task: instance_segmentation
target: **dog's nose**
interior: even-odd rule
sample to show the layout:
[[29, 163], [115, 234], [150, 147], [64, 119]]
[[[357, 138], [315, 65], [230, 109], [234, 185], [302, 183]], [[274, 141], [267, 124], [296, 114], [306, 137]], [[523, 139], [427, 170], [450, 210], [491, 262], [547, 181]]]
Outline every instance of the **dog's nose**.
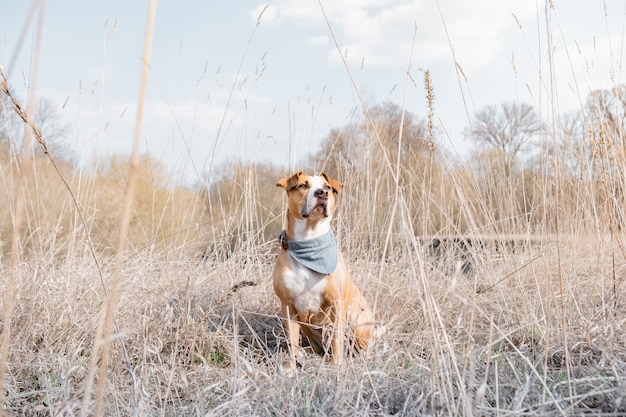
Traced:
[[328, 191], [324, 189], [317, 189], [319, 190], [315, 190], [314, 195], [315, 197], [320, 198], [327, 198], [328, 196]]

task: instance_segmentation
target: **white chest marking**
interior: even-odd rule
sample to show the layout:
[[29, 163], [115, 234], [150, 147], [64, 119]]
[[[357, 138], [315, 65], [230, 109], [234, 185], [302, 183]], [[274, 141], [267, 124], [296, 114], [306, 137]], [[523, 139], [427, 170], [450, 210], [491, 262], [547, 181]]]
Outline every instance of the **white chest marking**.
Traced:
[[291, 268], [283, 277], [285, 285], [288, 288], [295, 307], [298, 312], [304, 312], [308, 311], [312, 314], [319, 311], [323, 302], [326, 288], [326, 284], [325, 275], [317, 273], [309, 269], [290, 259]]

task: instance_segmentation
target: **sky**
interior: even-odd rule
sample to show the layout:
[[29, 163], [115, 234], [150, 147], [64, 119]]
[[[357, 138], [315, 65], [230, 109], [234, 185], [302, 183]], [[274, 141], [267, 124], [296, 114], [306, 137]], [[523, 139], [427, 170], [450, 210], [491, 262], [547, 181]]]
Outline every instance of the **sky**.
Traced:
[[[183, 184], [195, 183], [210, 169], [225, 161], [268, 162], [291, 169], [299, 167], [332, 129], [347, 125], [362, 111], [362, 98], [368, 107], [391, 101], [422, 119], [429, 113], [424, 84], [425, 70], [430, 73], [435, 96], [434, 109], [438, 144], [463, 160], [475, 145], [463, 135], [475, 111], [507, 100], [533, 104], [547, 123], [555, 115], [580, 110], [590, 90], [611, 88], [623, 82], [624, 27], [626, 4], [620, 0], [497, 0], [278, 0], [271, 2], [252, 0], [157, 0], [146, 97], [141, 134], [142, 150], [172, 169]], [[110, 154], [128, 155], [132, 151], [148, 13], [148, 0], [61, 0], [37, 1], [15, 0], [4, 5], [0, 18], [0, 61], [13, 93], [25, 102], [30, 87], [54, 106], [67, 133], [62, 145], [70, 149], [81, 166], [88, 168]], [[35, 47], [38, 32], [42, 41], [38, 60]]]

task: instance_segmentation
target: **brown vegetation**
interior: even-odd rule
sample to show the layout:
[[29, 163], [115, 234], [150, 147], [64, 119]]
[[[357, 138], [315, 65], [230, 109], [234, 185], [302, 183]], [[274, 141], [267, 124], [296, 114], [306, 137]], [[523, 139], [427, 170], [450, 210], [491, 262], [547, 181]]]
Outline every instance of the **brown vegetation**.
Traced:
[[[338, 368], [311, 354], [294, 379], [282, 373], [284, 337], [270, 278], [285, 203], [274, 182], [285, 173], [275, 165], [228, 163], [216, 166], [201, 190], [178, 189], [169, 184], [167, 170], [149, 157], [143, 157], [135, 199], [104, 406], [108, 415], [527, 415], [618, 414], [626, 412], [623, 376], [626, 372], [624, 331], [625, 295], [624, 176], [625, 164], [622, 129], [600, 112], [606, 107], [591, 105], [600, 94], [593, 95], [581, 129], [553, 129], [548, 155], [503, 165], [502, 149], [482, 148], [468, 164], [453, 165], [431, 136], [432, 128], [392, 103], [375, 107], [367, 117], [331, 132], [307, 170], [326, 170], [344, 182], [335, 228], [353, 275], [389, 332], [371, 348]], [[75, 172], [69, 163], [59, 169], [79, 204], [75, 204], [47, 159], [36, 157], [26, 183], [25, 226], [21, 236], [5, 403], [7, 411], [27, 415], [78, 415], [82, 408], [94, 334], [112, 270], [112, 256], [126, 174], [124, 158], [112, 157], [92, 175]], [[14, 193], [19, 159], [5, 141], [0, 148], [0, 179], [6, 199], [0, 207], [1, 277], [9, 275], [6, 243], [11, 240]], [[86, 220], [87, 229], [77, 218], [78, 209]]]

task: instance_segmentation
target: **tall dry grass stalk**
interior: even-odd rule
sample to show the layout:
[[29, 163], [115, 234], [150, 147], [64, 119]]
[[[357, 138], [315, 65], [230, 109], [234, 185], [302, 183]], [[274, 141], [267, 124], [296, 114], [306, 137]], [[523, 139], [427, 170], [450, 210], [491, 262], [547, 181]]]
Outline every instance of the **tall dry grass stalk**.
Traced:
[[[27, 128], [24, 132], [24, 137], [19, 177], [16, 189], [15, 211], [10, 254], [10, 266], [7, 285], [4, 294], [2, 341], [0, 347], [0, 413], [3, 413], [5, 394], [4, 388], [5, 384], [11, 339], [17, 270], [20, 257], [20, 240], [22, 233], [25, 199], [25, 179], [30, 174], [31, 166], [31, 148], [32, 130]], [[27, 106], [24, 116], [33, 115], [35, 108], [35, 100], [37, 89], [37, 80], [42, 39], [42, 33], [45, 5], [43, 1], [39, 8], [37, 30], [34, 45], [34, 53], [33, 68]], [[9, 95], [9, 89], [5, 75], [0, 67], [1, 86], [4, 94]]]
[[[561, 333], [563, 346], [565, 367], [567, 375], [567, 384], [570, 396], [574, 396], [572, 381], [572, 374], [569, 344], [568, 325], [568, 316], [564, 301], [564, 294], [565, 288], [562, 264], [561, 251], [561, 230], [560, 225], [561, 219], [560, 212], [558, 209], [555, 213], [555, 224], [557, 271], [559, 282], [559, 292], [561, 303]], [[554, 177], [555, 191], [553, 197], [556, 207], [561, 207], [561, 177], [560, 158], [557, 151], [558, 147], [556, 141], [558, 136], [556, 130], [557, 122], [558, 118], [555, 104], [551, 108], [551, 120], [552, 136], [554, 139], [552, 160], [554, 165]], [[555, 77], [553, 49], [550, 10], [555, 7], [549, 0], [545, 5], [546, 32], [548, 33], [547, 42], [549, 52], [548, 57], [549, 96], [551, 102], [557, 103], [558, 101], [555, 90]]]
[[[156, 4], [156, 0], [151, 0], [149, 4], [142, 71], [133, 145], [130, 162], [130, 168], [119, 227], [120, 232], [115, 259], [113, 275], [109, 292], [102, 304], [100, 317], [105, 321], [99, 326], [94, 339], [92, 354], [92, 370], [96, 366], [96, 358], [100, 358], [95, 400], [94, 416], [101, 416], [104, 412], [104, 399], [110, 353], [112, 342], [115, 317], [119, 296], [119, 289], [123, 274], [122, 270], [126, 256], [127, 238], [131, 216], [137, 178], [139, 171], [139, 154], [140, 138], [143, 116], [143, 109], [147, 83]], [[91, 377], [89, 377], [85, 388], [82, 414], [87, 415], [87, 403], [91, 393]]]
[[[4, 302], [3, 315], [2, 342], [0, 349], [0, 407], [3, 407], [5, 396], [4, 386], [6, 381], [7, 366], [9, 361], [8, 357], [11, 343], [11, 336], [15, 295], [15, 290], [17, 278], [17, 269], [20, 256], [20, 252], [19, 243], [23, 225], [23, 217], [25, 200], [24, 181], [24, 177], [30, 173], [31, 156], [30, 155], [30, 130], [26, 129], [24, 144], [24, 153], [21, 162], [21, 174], [18, 179], [16, 191], [15, 212], [10, 254], [10, 267], [6, 287], [3, 293]], [[2, 75], [2, 86], [5, 93], [9, 91], [3, 73]]]

